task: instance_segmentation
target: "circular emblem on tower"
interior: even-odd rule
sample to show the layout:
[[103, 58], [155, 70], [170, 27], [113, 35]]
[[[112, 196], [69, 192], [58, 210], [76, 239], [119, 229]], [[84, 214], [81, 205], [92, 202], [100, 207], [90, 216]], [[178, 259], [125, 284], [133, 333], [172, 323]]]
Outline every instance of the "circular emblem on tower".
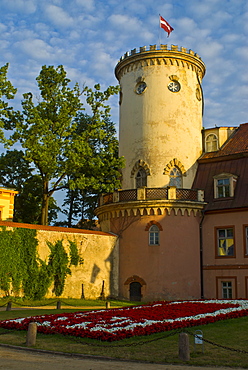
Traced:
[[181, 87], [180, 83], [177, 81], [171, 81], [168, 85], [168, 89], [172, 92], [179, 92]]
[[141, 94], [146, 90], [147, 86], [145, 82], [143, 81], [141, 82], [139, 82], [136, 86], [135, 91], [137, 94]]

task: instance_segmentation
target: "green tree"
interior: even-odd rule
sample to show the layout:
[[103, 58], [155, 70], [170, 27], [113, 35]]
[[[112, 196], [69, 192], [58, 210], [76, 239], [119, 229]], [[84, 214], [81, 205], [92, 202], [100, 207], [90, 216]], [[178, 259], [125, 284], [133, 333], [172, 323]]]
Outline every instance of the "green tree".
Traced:
[[[118, 168], [122, 161], [113, 157], [113, 147], [109, 146], [110, 153], [104, 153], [98, 147], [98, 151], [101, 155], [94, 156], [97, 151], [92, 149], [95, 134], [102, 135], [100, 128], [104, 119], [109, 116], [110, 107], [104, 103], [114, 94], [118, 92], [118, 87], [109, 87], [104, 92], [100, 92], [100, 85], [95, 85], [95, 90], [84, 88], [84, 94], [93, 114], [91, 124], [86, 130], [81, 132], [78, 128], [78, 123], [75, 118], [78, 112], [83, 109], [80, 99], [81, 92], [77, 83], [72, 89], [68, 86], [70, 82], [63, 67], [43, 66], [37, 80], [41, 97], [35, 106], [32, 93], [24, 94], [23, 109], [23, 119], [16, 123], [16, 129], [11, 140], [19, 140], [25, 152], [25, 158], [33, 163], [42, 180], [42, 201], [41, 224], [48, 225], [48, 216], [49, 200], [56, 191], [67, 187], [71, 189], [91, 187], [95, 189], [111, 188], [110, 180], [105, 187], [99, 185], [99, 173], [104, 179], [104, 161], [108, 156], [112, 157], [113, 168], [112, 172], [119, 176]], [[106, 132], [102, 139], [106, 140]], [[98, 141], [102, 140], [100, 135]]]
[[74, 190], [68, 189], [64, 201], [62, 205], [62, 213], [66, 215], [66, 220], [64, 221], [56, 222], [56, 225], [59, 226], [76, 227], [86, 229], [92, 229], [96, 227], [96, 220], [95, 216], [94, 211], [97, 206], [98, 199], [100, 192], [97, 193], [92, 190], [88, 189], [80, 190], [82, 189], [76, 189]]
[[[37, 80], [41, 98], [35, 106], [32, 93], [24, 93], [24, 99], [22, 103], [23, 109], [23, 120], [16, 125], [16, 131], [12, 137], [14, 140], [19, 139], [22, 146], [25, 151], [25, 156], [27, 160], [33, 163], [41, 178], [42, 182], [42, 193], [41, 224], [48, 225], [48, 214], [49, 200], [52, 196], [54, 192], [64, 186], [63, 180], [75, 160], [76, 163], [79, 159], [72, 155], [72, 148], [71, 137], [75, 127], [73, 120], [78, 110], [82, 109], [82, 105], [80, 101], [80, 92], [77, 84], [71, 89], [68, 85], [70, 80], [66, 78], [66, 73], [62, 65], [55, 69], [53, 66], [43, 66]], [[81, 145], [79, 149], [80, 154], [83, 155], [84, 149]]]
[[[91, 116], [81, 113], [77, 116], [76, 121], [78, 126], [77, 131], [80, 136], [85, 135], [91, 151], [91, 155], [88, 161], [88, 167], [83, 169], [88, 181], [86, 186], [82, 189], [79, 184], [73, 191], [69, 186], [63, 206], [63, 212], [67, 217], [66, 225], [69, 227], [73, 226], [73, 221], [76, 221], [77, 225], [83, 228], [90, 228], [95, 226], [94, 217], [95, 219], [94, 210], [97, 205], [97, 199], [101, 193], [111, 192], [120, 187], [120, 173], [119, 171], [123, 164], [122, 159], [118, 158], [118, 141], [116, 137], [116, 130], [113, 122], [111, 122], [106, 112], [103, 112], [101, 120], [97, 121], [95, 115]], [[74, 177], [69, 178], [69, 183], [77, 183], [77, 178], [78, 174], [74, 174]]]
[[16, 93], [17, 89], [13, 87], [11, 83], [7, 78], [8, 66], [10, 65], [6, 64], [0, 68], [0, 142], [7, 142], [6, 138], [5, 138], [3, 129], [11, 129], [13, 126], [13, 122], [15, 119], [15, 115], [14, 111], [12, 107], [9, 107], [8, 100], [9, 100], [13, 99]]
[[[42, 181], [40, 176], [36, 174], [33, 174], [33, 169], [30, 165], [30, 162], [26, 160], [23, 151], [14, 149], [15, 150], [8, 150], [0, 155], [0, 182], [4, 187], [13, 188], [18, 191], [18, 195], [15, 196], [15, 200], [14, 217], [13, 221], [26, 223], [39, 224], [41, 216], [42, 194]], [[49, 201], [49, 213], [48, 215], [49, 223], [56, 220], [59, 209], [56, 204], [56, 201], [51, 197]]]
[[31, 176], [33, 170], [30, 165], [30, 163], [25, 158], [23, 151], [14, 149], [15, 150], [8, 150], [0, 155], [0, 183], [4, 186], [10, 188], [14, 188], [19, 191], [20, 191], [24, 181]]
[[[36, 224], [41, 224], [42, 197], [42, 180], [39, 175], [35, 174], [23, 181], [23, 183], [19, 193], [15, 198], [15, 203], [14, 216], [13, 221], [18, 222]], [[50, 224], [56, 221], [58, 213], [60, 210], [55, 199], [51, 196], [49, 199], [48, 220], [49, 225]]]

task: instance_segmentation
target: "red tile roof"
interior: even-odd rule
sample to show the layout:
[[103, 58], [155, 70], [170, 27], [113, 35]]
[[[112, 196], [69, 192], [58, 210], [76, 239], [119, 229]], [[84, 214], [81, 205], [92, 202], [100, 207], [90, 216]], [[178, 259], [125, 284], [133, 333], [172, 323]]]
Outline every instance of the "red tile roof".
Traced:
[[230, 137], [227, 141], [218, 151], [214, 152], [212, 152], [204, 153], [200, 160], [202, 159], [215, 158], [230, 155], [247, 152], [248, 154], [248, 123], [244, 123], [246, 124], [241, 124], [237, 129]]

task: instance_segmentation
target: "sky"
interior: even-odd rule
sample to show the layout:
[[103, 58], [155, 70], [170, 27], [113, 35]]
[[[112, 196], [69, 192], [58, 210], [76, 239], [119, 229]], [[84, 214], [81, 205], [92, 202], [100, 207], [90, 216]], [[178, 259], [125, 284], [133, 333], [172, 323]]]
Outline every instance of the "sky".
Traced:
[[[132, 49], [159, 43], [186, 47], [199, 54], [206, 66], [207, 71], [203, 81], [203, 87], [205, 100], [204, 127], [225, 126], [237, 126], [248, 121], [247, 107], [248, 97], [248, 0], [155, 0], [41, 0], [0, 0], [0, 66], [9, 63], [8, 78], [18, 90], [15, 101], [17, 108], [21, 109], [22, 94], [27, 92], [38, 93], [36, 79], [43, 65], [63, 65], [73, 86], [77, 81], [81, 87], [86, 86], [92, 87], [100, 82], [102, 90], [109, 86], [118, 84], [114, 74], [114, 69], [121, 56]], [[174, 29], [168, 39], [166, 32], [159, 28], [159, 13], [163, 16]], [[111, 98], [112, 120], [118, 124], [118, 96]]]

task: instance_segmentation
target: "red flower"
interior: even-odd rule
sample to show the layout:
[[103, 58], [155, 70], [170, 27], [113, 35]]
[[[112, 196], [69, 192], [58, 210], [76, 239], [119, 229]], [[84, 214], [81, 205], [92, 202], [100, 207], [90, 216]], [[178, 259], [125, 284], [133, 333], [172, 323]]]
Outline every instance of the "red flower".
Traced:
[[71, 335], [109, 341], [118, 340], [132, 336], [147, 335], [158, 332], [171, 330], [179, 328], [205, 324], [219, 320], [243, 316], [248, 314], [248, 301], [244, 300], [228, 301], [223, 301], [214, 300], [210, 301], [193, 301], [171, 302], [157, 302], [152, 304], [126, 308], [62, 314], [46, 315], [25, 318], [0, 321], [0, 326], [9, 329], [16, 329], [27, 330], [29, 323], [35, 321], [38, 327], [38, 331], [46, 334], [53, 333], [59, 333], [65, 335]]

